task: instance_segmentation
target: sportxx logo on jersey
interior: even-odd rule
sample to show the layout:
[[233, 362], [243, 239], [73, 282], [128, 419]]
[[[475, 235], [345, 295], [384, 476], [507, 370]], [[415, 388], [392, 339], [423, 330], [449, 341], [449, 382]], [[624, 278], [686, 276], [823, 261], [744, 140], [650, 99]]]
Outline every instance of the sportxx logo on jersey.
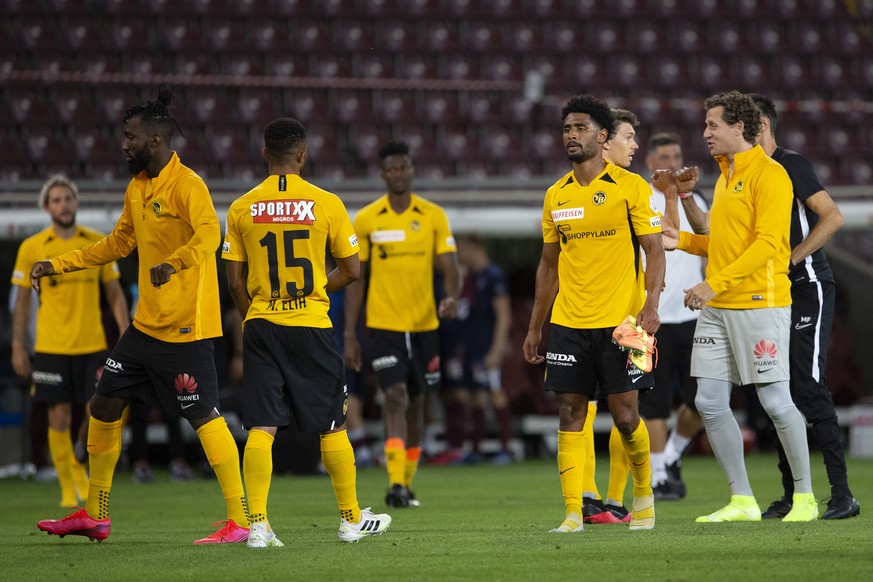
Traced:
[[776, 358], [778, 351], [775, 342], [767, 339], [763, 339], [756, 344], [753, 349], [753, 353], [756, 359], [755, 364], [758, 374], [763, 373], [773, 369], [777, 366], [778, 362]]
[[612, 229], [596, 231], [589, 231], [573, 232], [572, 227], [568, 224], [562, 224], [557, 226], [557, 229], [563, 243], [567, 244], [568, 240], [584, 239], [589, 238], [595, 238], [610, 237], [616, 235], [616, 229]]
[[200, 395], [194, 393], [198, 386], [195, 378], [187, 373], [180, 373], [175, 378], [174, 382], [177, 393], [177, 401], [182, 402], [188, 402], [200, 400]]
[[315, 217], [313, 212], [315, 201], [311, 200], [274, 200], [260, 202], [250, 205], [250, 211], [254, 223], [286, 223], [310, 225], [314, 223]]

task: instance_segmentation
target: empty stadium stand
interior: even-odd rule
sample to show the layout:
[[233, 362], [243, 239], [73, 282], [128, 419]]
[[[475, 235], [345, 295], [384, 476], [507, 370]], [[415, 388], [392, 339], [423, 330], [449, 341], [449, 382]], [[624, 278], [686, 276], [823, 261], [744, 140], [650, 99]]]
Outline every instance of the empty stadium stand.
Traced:
[[[803, 151], [832, 185], [870, 182], [870, 123], [873, 119], [873, 0], [495, 0], [489, 3], [449, 0], [0, 0], [0, 109], [9, 157], [0, 164], [0, 180], [40, 179], [49, 169], [66, 171], [80, 179], [102, 179], [113, 166], [124, 172], [118, 151], [119, 121], [126, 106], [152, 95], [158, 82], [169, 81], [178, 93], [178, 120], [185, 135], [178, 143], [190, 164], [216, 178], [233, 178], [259, 171], [260, 130], [275, 115], [295, 115], [321, 136], [311, 150], [311, 173], [355, 178], [372, 172], [376, 140], [404, 138], [414, 141], [421, 172], [439, 176], [542, 175], [562, 166], [556, 114], [562, 101], [574, 92], [589, 91], [640, 114], [642, 137], [659, 130], [674, 130], [685, 136], [688, 161], [710, 164], [702, 139], [701, 100], [710, 93], [729, 89], [756, 90], [775, 98], [785, 113], [780, 142]], [[531, 70], [543, 75], [544, 95], [527, 95], [526, 76]]]

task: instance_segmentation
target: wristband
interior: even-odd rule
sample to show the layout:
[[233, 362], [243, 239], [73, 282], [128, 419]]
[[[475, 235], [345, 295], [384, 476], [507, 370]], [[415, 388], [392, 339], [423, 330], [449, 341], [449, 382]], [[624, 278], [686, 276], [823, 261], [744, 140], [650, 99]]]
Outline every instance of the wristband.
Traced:
[[676, 194], [678, 195], [678, 197], [683, 200], [690, 198], [693, 196], [693, 192], [682, 193], [680, 192]]

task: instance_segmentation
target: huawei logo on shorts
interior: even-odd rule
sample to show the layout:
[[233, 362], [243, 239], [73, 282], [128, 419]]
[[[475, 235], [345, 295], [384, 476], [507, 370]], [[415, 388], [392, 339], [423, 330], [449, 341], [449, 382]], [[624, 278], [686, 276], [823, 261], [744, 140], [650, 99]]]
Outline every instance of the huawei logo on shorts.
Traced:
[[777, 353], [777, 348], [775, 343], [769, 340], [762, 340], [756, 344], [753, 351], [754, 355], [757, 359], [767, 358], [772, 359], [776, 357]]
[[434, 372], [438, 372], [440, 369], [440, 360], [439, 356], [435, 356], [427, 363], [427, 372], [433, 373]]
[[194, 393], [198, 385], [194, 377], [186, 373], [179, 373], [175, 379], [175, 387], [178, 393], [182, 394], [186, 393], [190, 394]]

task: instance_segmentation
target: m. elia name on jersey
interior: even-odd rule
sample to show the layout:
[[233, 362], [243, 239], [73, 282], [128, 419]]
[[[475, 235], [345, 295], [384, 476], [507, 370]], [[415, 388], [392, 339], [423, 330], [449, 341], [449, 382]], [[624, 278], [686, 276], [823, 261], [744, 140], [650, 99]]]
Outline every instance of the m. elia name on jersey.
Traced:
[[455, 241], [445, 212], [437, 205], [412, 193], [409, 208], [398, 214], [392, 210], [386, 194], [362, 209], [355, 218], [355, 229], [360, 239], [361, 261], [369, 261], [370, 273], [367, 301], [366, 324], [370, 328], [402, 332], [420, 332], [436, 330], [439, 325], [433, 289], [434, 256], [456, 251]]
[[560, 243], [561, 249], [558, 262], [560, 286], [552, 311], [552, 323], [576, 329], [615, 327], [629, 314], [636, 315], [646, 299], [638, 235], [661, 233], [660, 217], [647, 182], [637, 175], [609, 163], [603, 171], [587, 186], [580, 185], [571, 171], [548, 189], [544, 200], [542, 222], [544, 243]]
[[[116, 262], [111, 262], [98, 269], [91, 269], [46, 277], [41, 281], [39, 305], [37, 313], [35, 350], [40, 353], [64, 355], [77, 355], [93, 353], [106, 349], [107, 345], [105, 337], [100, 306], [100, 285], [119, 278], [120, 274]], [[20, 288], [19, 292], [30, 293], [30, 270], [36, 261], [48, 259], [89, 245], [103, 238], [102, 233], [78, 225], [76, 234], [70, 239], [58, 238], [50, 227], [26, 239], [20, 246], [11, 282]]]
[[227, 260], [248, 263], [247, 289], [252, 301], [245, 320], [260, 318], [281, 325], [326, 328], [332, 327], [328, 314], [329, 299], [325, 290], [327, 279], [324, 249], [329, 248], [333, 256], [340, 259], [352, 256], [357, 252], [358, 242], [346, 209], [338, 197], [311, 184], [294, 174], [271, 176], [232, 204], [228, 212], [226, 237], [222, 248], [222, 257]]
[[[181, 163], [175, 151], [170, 160], [157, 176], [150, 179], [144, 170], [133, 177], [126, 188], [123, 211], [112, 232], [105, 238], [83, 249], [52, 259], [52, 265], [59, 272], [98, 266], [130, 254], [134, 249], [138, 250], [139, 297], [133, 325], [148, 336], [167, 342], [181, 343], [222, 336], [216, 260], [216, 253], [221, 241], [220, 227], [207, 186], [195, 172]], [[150, 268], [163, 263], [171, 265], [176, 271], [167, 283], [158, 288], [150, 284]]]

